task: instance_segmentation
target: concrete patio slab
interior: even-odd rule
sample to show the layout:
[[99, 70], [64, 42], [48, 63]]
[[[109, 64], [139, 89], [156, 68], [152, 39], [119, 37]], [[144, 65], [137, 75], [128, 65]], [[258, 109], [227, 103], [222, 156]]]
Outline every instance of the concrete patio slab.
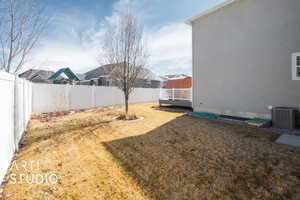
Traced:
[[277, 143], [281, 144], [285, 144], [293, 146], [300, 147], [300, 136], [288, 135], [283, 135], [279, 137], [276, 141]]

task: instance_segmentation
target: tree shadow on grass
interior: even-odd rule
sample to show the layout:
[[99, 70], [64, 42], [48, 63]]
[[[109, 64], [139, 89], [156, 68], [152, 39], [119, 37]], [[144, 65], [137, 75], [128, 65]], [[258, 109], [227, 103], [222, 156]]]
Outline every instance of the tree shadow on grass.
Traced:
[[[157, 199], [248, 199], [258, 197], [263, 199], [286, 198], [295, 198], [299, 193], [295, 189], [300, 180], [291, 176], [300, 168], [300, 160], [295, 158], [300, 156], [300, 151], [294, 148], [273, 143], [274, 138], [279, 135], [264, 130], [240, 125], [227, 124], [217, 121], [186, 116], [181, 116], [145, 134], [107, 142], [103, 143], [107, 149], [127, 172], [152, 198]], [[289, 154], [293, 148], [293, 155]]]

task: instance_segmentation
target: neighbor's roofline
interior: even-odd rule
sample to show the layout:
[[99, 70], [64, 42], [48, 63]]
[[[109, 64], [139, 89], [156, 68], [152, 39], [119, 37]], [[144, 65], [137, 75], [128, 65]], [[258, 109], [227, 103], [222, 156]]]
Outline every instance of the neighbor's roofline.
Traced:
[[238, 0], [228, 0], [220, 4], [216, 5], [216, 6], [204, 11], [197, 15], [185, 21], [186, 24], [191, 25], [193, 24], [193, 22], [199, 19], [201, 19], [201, 18], [214, 13], [233, 3], [237, 1]]

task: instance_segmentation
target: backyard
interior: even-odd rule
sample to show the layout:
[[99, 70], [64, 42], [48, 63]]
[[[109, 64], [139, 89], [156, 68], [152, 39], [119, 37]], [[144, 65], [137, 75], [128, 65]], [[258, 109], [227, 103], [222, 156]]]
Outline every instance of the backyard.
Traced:
[[57, 184], [30, 184], [17, 182], [13, 185], [8, 178], [2, 185], [1, 199], [121, 199], [168, 199], [172, 200], [195, 199], [300, 199], [300, 148], [273, 143], [278, 134], [251, 127], [224, 123], [219, 121], [188, 116], [182, 113], [158, 109], [156, 104], [137, 104], [130, 106], [130, 110], [138, 115], [143, 116], [144, 120], [124, 122], [110, 120], [124, 110], [122, 106], [101, 108], [68, 112], [34, 115], [22, 140], [20, 150], [14, 158], [16, 163], [30, 160], [39, 161], [39, 167], [32, 171], [14, 168], [7, 174], [7, 178], [12, 174], [52, 173], [57, 174], [58, 180]]

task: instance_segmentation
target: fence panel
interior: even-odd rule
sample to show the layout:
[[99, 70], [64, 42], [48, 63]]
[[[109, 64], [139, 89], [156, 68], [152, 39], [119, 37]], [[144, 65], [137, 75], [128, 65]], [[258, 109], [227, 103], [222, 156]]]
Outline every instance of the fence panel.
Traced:
[[[79, 109], [85, 109], [98, 107], [105, 106], [122, 105], [124, 103], [124, 99], [122, 91], [115, 87], [90, 86], [78, 85], [70, 86], [72, 85], [64, 85], [42, 84], [32, 83], [33, 91], [33, 112], [39, 113], [44, 112], [51, 112], [72, 110]], [[130, 97], [129, 102], [130, 103], [158, 102], [159, 96], [159, 89], [145, 88], [136, 88]]]
[[68, 86], [66, 85], [44, 84], [37, 84], [33, 83], [32, 86], [32, 111], [35, 112], [51, 112], [68, 110], [69, 108]]
[[[159, 99], [159, 93], [160, 89], [148, 88], [136, 88], [132, 94], [131, 93], [131, 98], [129, 99], [129, 103], [142, 103], [153, 102], [157, 102]], [[122, 97], [123, 99], [123, 94]]]
[[31, 112], [31, 83], [22, 79], [17, 78], [13, 75], [4, 72], [0, 72], [0, 86], [1, 90], [0, 107], [1, 112], [0, 113], [1, 126], [0, 127], [0, 183], [1, 183], [6, 173], [11, 161], [15, 151], [18, 150], [18, 144], [20, 140], [30, 118]]
[[88, 108], [95, 107], [94, 104], [93, 90], [93, 86], [79, 86], [66, 85], [68, 94], [67, 96], [68, 96], [70, 104], [69, 108], [66, 110], [83, 109]]
[[95, 106], [96, 107], [107, 106], [120, 105], [124, 103], [124, 98], [122, 93], [118, 88], [112, 87], [105, 87], [99, 86], [101, 87], [95, 86], [94, 88]]

